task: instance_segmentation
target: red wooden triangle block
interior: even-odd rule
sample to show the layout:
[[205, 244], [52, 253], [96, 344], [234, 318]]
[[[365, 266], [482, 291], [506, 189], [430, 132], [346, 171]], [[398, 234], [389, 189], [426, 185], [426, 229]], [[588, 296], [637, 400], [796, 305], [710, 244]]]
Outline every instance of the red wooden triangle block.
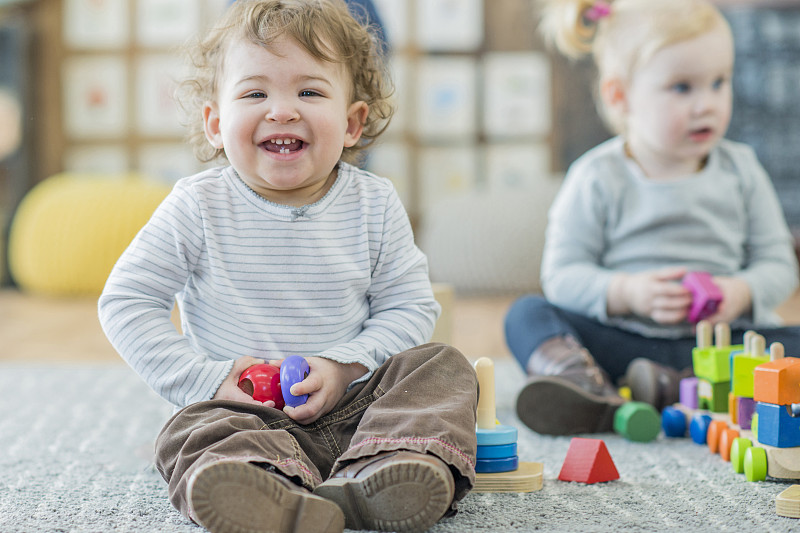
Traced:
[[619, 474], [604, 442], [598, 439], [572, 438], [566, 457], [561, 469], [558, 479], [564, 481], [573, 481], [585, 483], [591, 483], [604, 482], [619, 479]]

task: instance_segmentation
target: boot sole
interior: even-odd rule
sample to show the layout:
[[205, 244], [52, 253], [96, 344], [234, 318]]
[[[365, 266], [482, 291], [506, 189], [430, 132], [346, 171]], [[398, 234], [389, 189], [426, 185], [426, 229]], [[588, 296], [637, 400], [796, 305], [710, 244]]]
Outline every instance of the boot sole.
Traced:
[[625, 401], [620, 397], [604, 397], [595, 395], [562, 378], [550, 376], [533, 377], [518, 394], [516, 408], [519, 419], [528, 427], [539, 434], [550, 435], [565, 435], [585, 433], [612, 432], [615, 412]]
[[452, 496], [448, 482], [437, 469], [428, 464], [410, 461], [389, 464], [363, 479], [332, 478], [317, 487], [313, 493], [337, 504], [344, 511], [346, 528], [404, 532], [411, 531], [425, 531], [435, 524], [450, 507]]
[[304, 494], [299, 487], [296, 491], [287, 487], [277, 476], [249, 463], [239, 462], [219, 462], [202, 467], [190, 480], [188, 490], [191, 508], [198, 522], [212, 533], [305, 533], [309, 532], [326, 533], [341, 533], [344, 528], [344, 517], [339, 507], [334, 503], [308, 493]]

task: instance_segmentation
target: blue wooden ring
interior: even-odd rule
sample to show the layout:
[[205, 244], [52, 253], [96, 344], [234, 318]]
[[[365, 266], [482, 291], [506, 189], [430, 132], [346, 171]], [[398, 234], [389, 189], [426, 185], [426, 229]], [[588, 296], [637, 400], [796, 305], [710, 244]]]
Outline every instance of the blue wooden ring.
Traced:
[[500, 445], [509, 444], [517, 442], [517, 430], [514, 426], [501, 425], [497, 425], [492, 429], [477, 429], [476, 432], [478, 445]]
[[476, 461], [476, 468], [475, 466], [476, 473], [494, 473], [509, 472], [517, 470], [519, 465], [519, 461], [517, 456], [498, 459], [480, 459]]
[[290, 392], [291, 386], [304, 380], [310, 371], [307, 361], [302, 356], [293, 355], [288, 357], [281, 363], [280, 370], [281, 391], [286, 405], [296, 407], [305, 404], [308, 398], [308, 395], [295, 396]]
[[477, 448], [477, 459], [490, 459], [509, 458], [517, 455], [517, 443], [515, 443], [500, 445], [479, 445]]

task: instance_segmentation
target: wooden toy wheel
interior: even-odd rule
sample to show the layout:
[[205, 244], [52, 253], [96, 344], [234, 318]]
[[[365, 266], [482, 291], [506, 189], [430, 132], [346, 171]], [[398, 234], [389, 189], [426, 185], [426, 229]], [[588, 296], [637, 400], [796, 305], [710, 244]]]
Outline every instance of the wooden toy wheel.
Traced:
[[745, 451], [744, 467], [744, 471], [747, 481], [762, 481], [766, 479], [767, 471], [767, 458], [765, 449], [758, 447], [750, 447]]
[[730, 457], [731, 464], [734, 472], [739, 474], [744, 473], [744, 462], [746, 450], [752, 446], [752, 442], [748, 438], [739, 437], [734, 440], [731, 446]]
[[693, 415], [690, 425], [690, 435], [693, 441], [698, 444], [705, 444], [707, 441], [707, 435], [709, 426], [711, 422], [711, 417], [706, 414], [698, 414]]
[[722, 433], [727, 427], [727, 423], [722, 420], [712, 420], [708, 426], [707, 441], [708, 446], [711, 453], [718, 453], [720, 449], [720, 438]]
[[719, 452], [722, 459], [726, 461], [731, 461], [731, 448], [734, 440], [739, 437], [739, 431], [732, 428], [726, 428], [721, 433], [719, 441]]

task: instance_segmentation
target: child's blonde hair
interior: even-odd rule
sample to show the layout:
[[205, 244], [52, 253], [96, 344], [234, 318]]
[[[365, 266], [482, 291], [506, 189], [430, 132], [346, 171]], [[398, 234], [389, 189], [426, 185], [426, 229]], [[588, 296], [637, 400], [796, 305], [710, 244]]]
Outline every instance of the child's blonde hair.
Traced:
[[394, 111], [390, 101], [393, 90], [380, 45], [372, 32], [355, 20], [342, 0], [237, 0], [230, 7], [221, 21], [197, 42], [185, 51], [195, 70], [194, 75], [181, 83], [176, 92], [176, 97], [187, 117], [188, 137], [197, 157], [204, 162], [226, 157], [223, 149], [216, 149], [206, 140], [200, 111], [205, 103], [215, 98], [224, 67], [222, 63], [230, 43], [243, 40], [268, 48], [279, 38], [286, 36], [295, 40], [316, 59], [344, 65], [353, 82], [351, 102], [364, 101], [369, 105], [369, 112], [365, 122], [361, 141], [352, 147], [344, 148], [342, 160], [356, 164], [362, 150], [371, 144], [385, 130]]
[[639, 67], [644, 66], [655, 53], [667, 46], [696, 37], [718, 27], [723, 27], [730, 33], [730, 27], [720, 11], [706, 0], [616, 0], [607, 2], [602, 0], [544, 0], [542, 27], [546, 40], [567, 56], [575, 59], [591, 53], [598, 71], [598, 78], [596, 98], [599, 110], [608, 127], [617, 134], [623, 133], [623, 117], [617, 116], [604, 106], [599, 96], [599, 89], [605, 80], [616, 79], [627, 83]]

